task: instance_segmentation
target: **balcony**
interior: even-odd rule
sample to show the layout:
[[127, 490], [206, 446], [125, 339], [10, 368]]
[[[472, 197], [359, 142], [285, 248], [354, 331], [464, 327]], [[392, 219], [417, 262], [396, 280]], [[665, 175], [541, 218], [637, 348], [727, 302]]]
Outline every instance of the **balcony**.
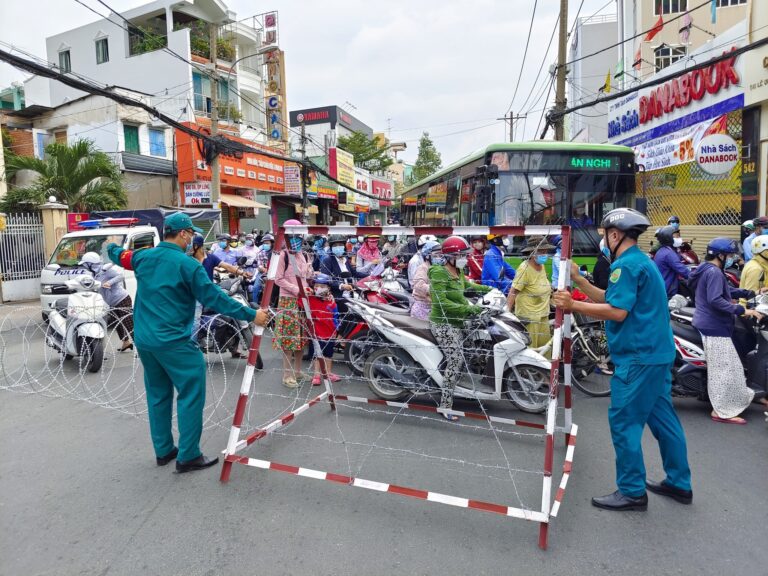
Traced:
[[163, 10], [131, 20], [128, 26], [128, 56], [131, 57], [162, 49], [168, 46], [166, 13]]

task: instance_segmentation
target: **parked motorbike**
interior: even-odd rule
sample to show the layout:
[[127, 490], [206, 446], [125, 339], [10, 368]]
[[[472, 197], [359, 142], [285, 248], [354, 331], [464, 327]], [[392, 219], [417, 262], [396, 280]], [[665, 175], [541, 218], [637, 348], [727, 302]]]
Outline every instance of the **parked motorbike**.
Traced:
[[[198, 345], [204, 353], [229, 351], [233, 358], [238, 358], [247, 353], [254, 335], [251, 326], [247, 321], [239, 320], [219, 314], [211, 309], [203, 309], [197, 336]], [[249, 302], [248, 281], [243, 278], [229, 274], [225, 276], [218, 276], [219, 287], [232, 298], [246, 307], [258, 308], [257, 304]], [[256, 368], [262, 369], [263, 365], [259, 354], [257, 358]]]
[[[692, 397], [705, 402], [709, 401], [707, 389], [707, 366], [701, 334], [691, 325], [695, 309], [690, 306], [690, 301], [679, 295], [671, 298], [669, 304], [671, 325], [677, 354], [673, 368], [672, 395], [676, 397]], [[758, 322], [751, 319], [737, 317], [733, 341], [744, 366], [748, 385], [753, 389], [764, 394], [768, 385], [768, 317]], [[763, 296], [753, 300], [751, 304], [760, 313], [768, 316], [768, 297]]]
[[46, 335], [46, 344], [59, 352], [68, 360], [74, 357], [81, 357], [81, 366], [93, 373], [99, 371], [103, 363], [104, 351], [104, 340], [107, 334], [107, 322], [106, 318], [109, 308], [99, 292], [102, 284], [87, 273], [65, 282], [66, 286], [72, 293], [67, 297], [56, 300], [55, 307], [49, 314], [49, 322]]
[[[473, 345], [464, 351], [468, 373], [462, 375], [455, 388], [454, 397], [484, 400], [499, 400], [506, 398], [522, 411], [541, 414], [546, 408], [549, 395], [550, 362], [540, 354], [528, 348], [530, 339], [522, 323], [512, 314], [504, 311], [506, 299], [501, 292], [494, 290], [480, 298], [477, 303], [485, 308], [483, 313], [467, 321], [467, 341]], [[432, 333], [429, 322], [379, 309], [365, 302], [357, 301], [349, 305], [357, 309], [372, 331], [376, 332], [384, 345], [371, 353], [365, 360], [364, 375], [372, 391], [382, 399], [397, 400], [410, 395], [426, 395], [438, 392], [443, 381], [444, 356]]]

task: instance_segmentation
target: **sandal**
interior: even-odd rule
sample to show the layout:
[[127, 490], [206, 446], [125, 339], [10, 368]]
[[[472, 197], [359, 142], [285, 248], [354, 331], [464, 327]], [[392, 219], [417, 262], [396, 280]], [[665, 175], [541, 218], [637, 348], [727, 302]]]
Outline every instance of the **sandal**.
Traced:
[[320, 375], [316, 375], [312, 378], [311, 385], [314, 386], [320, 386], [321, 382], [321, 378]]
[[743, 418], [739, 417], [727, 418], [722, 418], [715, 415], [711, 415], [711, 419], [716, 422], [731, 424], [740, 425], [746, 425], [747, 421]]
[[293, 389], [297, 388], [299, 386], [298, 383], [295, 378], [291, 377], [283, 379], [282, 383], [286, 388]]
[[334, 383], [339, 381], [341, 380], [341, 376], [338, 375], [333, 373], [330, 373], [329, 376], [330, 381]]

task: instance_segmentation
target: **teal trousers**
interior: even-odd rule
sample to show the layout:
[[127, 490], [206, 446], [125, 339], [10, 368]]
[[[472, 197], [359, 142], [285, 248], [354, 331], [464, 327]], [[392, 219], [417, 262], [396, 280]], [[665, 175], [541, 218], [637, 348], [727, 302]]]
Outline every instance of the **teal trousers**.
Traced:
[[196, 344], [190, 340], [173, 347], [158, 351], [136, 347], [143, 366], [151, 436], [156, 457], [164, 457], [174, 449], [172, 429], [173, 397], [175, 388], [177, 395], [177, 415], [179, 432], [178, 461], [187, 461], [195, 459], [201, 455], [199, 444], [202, 432], [203, 412], [205, 403], [206, 369], [204, 357]]
[[642, 450], [642, 436], [646, 423], [658, 442], [665, 472], [667, 484], [685, 490], [691, 490], [691, 475], [688, 463], [685, 435], [671, 401], [671, 364], [649, 365], [628, 364], [616, 365], [611, 384], [611, 403], [609, 411], [609, 423], [616, 456], [616, 480], [619, 491], [628, 497], [639, 497], [645, 493], [646, 474]]

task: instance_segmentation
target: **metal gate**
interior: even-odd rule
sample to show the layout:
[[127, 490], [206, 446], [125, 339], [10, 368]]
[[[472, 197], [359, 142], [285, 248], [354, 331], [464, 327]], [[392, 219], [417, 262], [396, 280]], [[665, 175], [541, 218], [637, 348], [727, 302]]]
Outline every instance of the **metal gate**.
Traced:
[[40, 214], [9, 214], [6, 218], [6, 228], [0, 234], [0, 271], [3, 302], [27, 300], [38, 298], [40, 294], [40, 279], [41, 271], [46, 263], [43, 226]]

